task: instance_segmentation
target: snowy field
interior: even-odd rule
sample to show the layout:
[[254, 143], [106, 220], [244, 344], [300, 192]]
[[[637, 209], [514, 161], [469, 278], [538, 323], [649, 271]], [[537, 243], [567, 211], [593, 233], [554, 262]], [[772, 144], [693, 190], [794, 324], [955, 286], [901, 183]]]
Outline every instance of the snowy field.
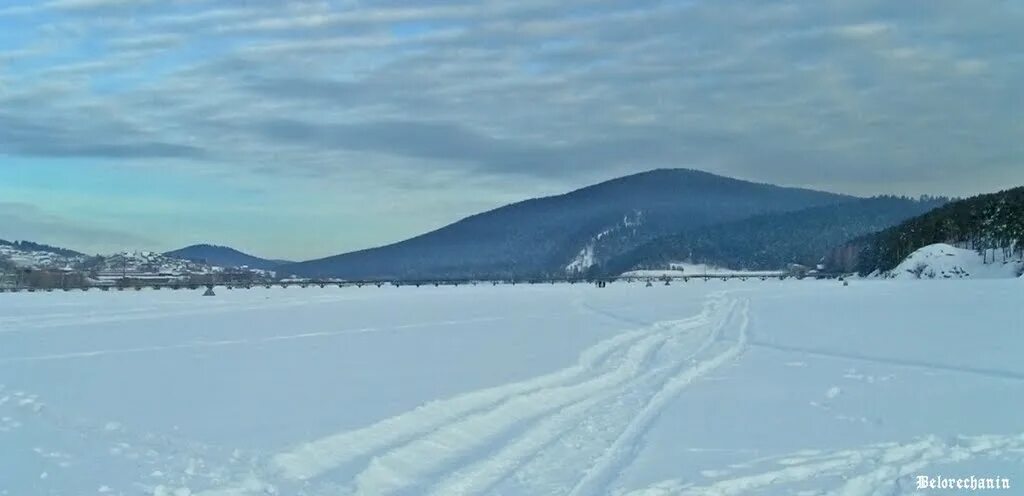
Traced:
[[967, 494], [953, 490], [915, 491], [915, 476], [1008, 478], [1015, 489], [992, 494], [1022, 494], [1024, 475], [1024, 280], [900, 281], [770, 281], [677, 283], [671, 286], [616, 283], [602, 289], [584, 285], [415, 288], [221, 290], [211, 299], [190, 291], [0, 294], [0, 495], [60, 495], [492, 495], [820, 495]]

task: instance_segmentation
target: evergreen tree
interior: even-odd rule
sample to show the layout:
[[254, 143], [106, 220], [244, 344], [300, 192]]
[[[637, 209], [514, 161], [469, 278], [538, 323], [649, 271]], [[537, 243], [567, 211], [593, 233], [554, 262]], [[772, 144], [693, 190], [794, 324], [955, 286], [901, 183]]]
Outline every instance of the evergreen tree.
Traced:
[[1011, 189], [952, 202], [925, 214], [883, 231], [858, 238], [833, 251], [833, 256], [854, 253], [853, 267], [862, 274], [891, 270], [915, 250], [931, 244], [946, 243], [963, 248], [976, 250], [983, 255], [988, 263], [998, 263], [1024, 257], [1024, 187]]

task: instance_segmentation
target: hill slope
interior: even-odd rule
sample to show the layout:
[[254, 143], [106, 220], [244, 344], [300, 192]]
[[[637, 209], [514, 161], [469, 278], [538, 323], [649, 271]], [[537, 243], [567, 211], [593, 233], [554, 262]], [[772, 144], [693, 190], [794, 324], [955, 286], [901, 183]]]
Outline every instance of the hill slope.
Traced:
[[62, 268], [77, 265], [88, 257], [83, 254], [73, 250], [27, 241], [18, 241], [12, 242], [0, 239], [0, 271], [9, 271], [17, 269], [34, 268]]
[[322, 276], [374, 279], [450, 278], [465, 277], [522, 277], [584, 273], [592, 267], [654, 238], [684, 229], [738, 220], [761, 214], [795, 210], [850, 201], [851, 197], [809, 190], [753, 183], [687, 169], [661, 169], [611, 180], [561, 195], [524, 201], [472, 216], [435, 231], [391, 245], [280, 267], [281, 272], [311, 277]]
[[833, 251], [828, 264], [840, 270], [849, 271], [855, 270], [862, 274], [891, 271], [918, 249], [935, 244], [944, 243], [957, 247], [985, 253], [983, 262], [1003, 262], [1024, 257], [1024, 186], [995, 193], [982, 195], [950, 203], [881, 232], [860, 237]]
[[264, 259], [250, 255], [228, 247], [205, 244], [198, 244], [165, 253], [165, 256], [223, 267], [239, 267], [246, 266], [254, 269], [273, 270], [283, 264], [290, 263], [285, 261]]
[[23, 240], [11, 242], [6, 240], [0, 239], [0, 245], [8, 248], [12, 250], [27, 252], [31, 252], [48, 253], [64, 257], [84, 257], [84, 254], [73, 250]]
[[636, 268], [665, 268], [672, 262], [688, 262], [715, 265], [737, 269], [766, 270], [782, 269], [791, 263], [813, 266], [831, 249], [864, 234], [878, 231], [942, 205], [943, 199], [921, 201], [892, 197], [876, 197], [790, 212], [769, 214], [738, 221], [693, 229], [656, 239], [609, 261], [602, 273], [617, 274]]
[[885, 277], [896, 279], [918, 279], [1009, 278], [1018, 277], [1024, 267], [1024, 262], [1019, 260], [999, 261], [995, 263], [986, 263], [991, 254], [956, 247], [941, 243], [926, 246], [915, 251], [896, 267], [887, 273]]

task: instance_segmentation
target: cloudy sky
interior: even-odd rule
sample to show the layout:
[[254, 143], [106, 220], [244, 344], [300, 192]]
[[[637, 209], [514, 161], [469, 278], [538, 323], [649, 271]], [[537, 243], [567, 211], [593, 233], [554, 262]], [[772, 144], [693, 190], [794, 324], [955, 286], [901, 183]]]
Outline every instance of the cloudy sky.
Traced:
[[557, 193], [611, 177], [658, 167], [687, 167], [759, 181], [852, 193], [971, 194], [1024, 183], [1024, 2], [977, 0], [622, 0], [53, 0], [34, 2], [0, 1], [0, 238], [36, 240], [94, 252], [131, 248], [164, 250], [196, 242], [229, 244], [263, 256], [303, 259], [386, 243], [435, 228], [471, 213], [528, 197]]

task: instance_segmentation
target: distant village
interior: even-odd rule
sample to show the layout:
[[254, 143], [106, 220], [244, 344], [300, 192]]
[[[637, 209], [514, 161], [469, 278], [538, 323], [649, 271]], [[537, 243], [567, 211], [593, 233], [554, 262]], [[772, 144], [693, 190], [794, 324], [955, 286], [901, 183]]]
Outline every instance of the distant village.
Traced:
[[174, 258], [158, 253], [145, 251], [120, 253], [107, 256], [87, 256], [71, 252], [59, 252], [31, 249], [9, 244], [5, 245], [0, 244], [0, 289], [51, 289], [93, 287], [128, 287], [140, 285], [179, 284], [184, 286], [218, 284], [255, 284], [277, 279], [275, 272], [247, 267], [221, 267], [201, 262]]

